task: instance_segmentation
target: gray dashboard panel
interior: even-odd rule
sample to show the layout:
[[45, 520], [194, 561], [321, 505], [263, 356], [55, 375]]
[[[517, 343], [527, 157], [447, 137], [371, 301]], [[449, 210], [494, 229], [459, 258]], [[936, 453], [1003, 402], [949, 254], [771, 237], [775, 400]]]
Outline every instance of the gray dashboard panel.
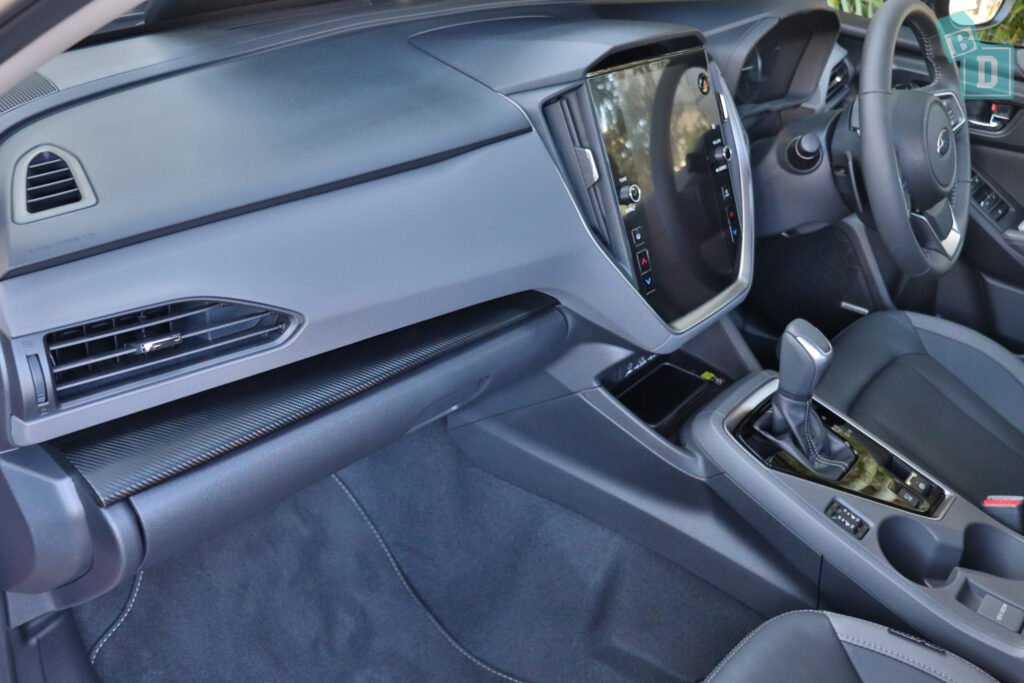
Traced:
[[678, 346], [684, 338], [671, 332], [597, 244], [582, 221], [548, 152], [536, 134], [525, 134], [425, 167], [154, 239], [0, 282], [0, 331], [10, 339], [163, 301], [214, 295], [300, 311], [307, 324], [284, 345], [256, 355], [89, 404], [66, 409], [30, 422], [12, 418], [12, 438], [17, 445], [39, 442], [484, 301], [530, 289], [540, 290], [639, 347], [655, 350]]
[[450, 26], [417, 35], [410, 40], [414, 45], [503, 94], [509, 94], [582, 80], [587, 68], [616, 47], [638, 42], [651, 42], [678, 35], [682, 27], [663, 23], [628, 21], [586, 20], [568, 22], [547, 17], [512, 17]]
[[[539, 290], [633, 346], [653, 352], [672, 351], [740, 301], [747, 290], [752, 259], [753, 217], [745, 135], [734, 130], [744, 239], [744, 273], [725, 301], [716, 302], [686, 329], [672, 330], [654, 312], [587, 229], [544, 136], [542, 116], [521, 104], [552, 88], [518, 93], [516, 103], [409, 44], [406, 36], [422, 33], [436, 21], [329, 37], [217, 63], [87, 101], [16, 130], [0, 146], [0, 168], [42, 135], [78, 155], [100, 201], [95, 207], [8, 231], [17, 264], [74, 252], [74, 260], [0, 280], [0, 332], [13, 342], [8, 353], [17, 372], [20, 354], [45, 352], [21, 346], [30, 335], [173, 300], [210, 297], [254, 302], [300, 313], [305, 324], [287, 343], [261, 353], [40, 416], [12, 415], [8, 440], [14, 446], [41, 442], [488, 300], [527, 290]], [[682, 32], [679, 25], [593, 19], [587, 10], [582, 17], [528, 21], [528, 33], [539, 31], [536, 78], [530, 79], [527, 59], [504, 73], [520, 87], [563, 76], [573, 88], [586, 68], [617, 45]], [[496, 32], [524, 33], [517, 23], [490, 21]], [[556, 35], [573, 36], [565, 53], [554, 48]], [[101, 252], [79, 259], [79, 249], [107, 245]], [[219, 208], [244, 206], [244, 211], [218, 213]]]
[[112, 93], [57, 112], [17, 130], [0, 145], [0, 183], [10, 188], [13, 164], [27, 150], [41, 144], [57, 145], [78, 157], [99, 200], [95, 206], [29, 226], [11, 224], [11, 216], [4, 215], [1, 274], [150, 234], [203, 222], [224, 212], [276, 202], [424, 161], [529, 130], [529, 123], [514, 106], [488, 89], [407, 45], [404, 31], [392, 28], [321, 39], [218, 63]]

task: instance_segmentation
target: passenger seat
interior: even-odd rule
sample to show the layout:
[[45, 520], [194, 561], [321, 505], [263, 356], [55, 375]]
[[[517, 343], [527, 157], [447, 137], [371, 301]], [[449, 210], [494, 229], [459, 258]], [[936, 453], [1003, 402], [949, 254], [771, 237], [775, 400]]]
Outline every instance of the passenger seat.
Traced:
[[959, 683], [992, 682], [993, 678], [971, 663], [922, 639], [855, 618], [821, 611], [799, 611], [784, 614], [770, 620], [748, 635], [718, 666], [706, 679], [705, 683], [772, 681], [792, 683], [847, 683], [880, 682], [909, 683], [942, 681]]

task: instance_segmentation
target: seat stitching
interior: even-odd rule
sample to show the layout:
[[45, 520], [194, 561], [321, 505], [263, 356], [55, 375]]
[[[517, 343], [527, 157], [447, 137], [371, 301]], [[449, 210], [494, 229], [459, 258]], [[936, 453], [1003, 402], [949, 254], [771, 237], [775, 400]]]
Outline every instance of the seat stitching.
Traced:
[[705, 679], [703, 683], [710, 683], [714, 677], [718, 675], [725, 666], [742, 648], [748, 641], [772, 623], [784, 617], [795, 614], [807, 613], [808, 614], [827, 614], [820, 610], [797, 610], [778, 615], [766, 621], [752, 631], [737, 644], [729, 653], [712, 671]]
[[101, 638], [92, 649], [89, 658], [91, 664], [95, 665], [98, 656], [105, 645], [110, 639], [119, 629], [125, 621], [132, 610], [137, 600], [142, 581], [143, 571], [140, 570], [135, 579], [130, 597], [128, 602], [114, 624]]
[[[992, 680], [996, 680], [992, 676], [975, 664], [947, 650], [942, 651], [953, 659], [961, 662], [974, 669], [985, 678]], [[846, 615], [836, 615], [841, 617], [846, 620], [853, 621], [870, 626], [878, 627], [879, 625], [874, 622]], [[834, 632], [837, 625], [830, 619], [830, 623], [832, 623]], [[836, 631], [838, 638], [842, 639], [842, 636]], [[930, 644], [935, 645], [930, 641], [925, 641]], [[846, 636], [852, 638], [854, 636]]]
[[504, 673], [492, 667], [469, 651], [457, 641], [453, 637], [428, 608], [421, 597], [417, 594], [402, 570], [393, 554], [368, 514], [349, 488], [336, 473], [331, 476], [351, 502], [369, 528], [405, 590], [421, 608], [433, 626], [456, 651], [467, 660], [491, 674], [512, 683], [524, 683], [522, 680]]
[[810, 421], [811, 413], [811, 402], [808, 400], [805, 411], [804, 426], [805, 438], [812, 456], [816, 460], [830, 466], [833, 466], [845, 471], [847, 465], [839, 461], [827, 458], [820, 454], [820, 452], [812, 437]]
[[927, 673], [938, 679], [952, 683], [957, 683], [956, 679], [950, 677], [940, 671], [929, 666], [911, 657], [902, 654], [878, 644], [867, 641], [851, 636], [838, 635], [839, 639], [854, 646], [879, 654], [912, 666], [919, 670]]

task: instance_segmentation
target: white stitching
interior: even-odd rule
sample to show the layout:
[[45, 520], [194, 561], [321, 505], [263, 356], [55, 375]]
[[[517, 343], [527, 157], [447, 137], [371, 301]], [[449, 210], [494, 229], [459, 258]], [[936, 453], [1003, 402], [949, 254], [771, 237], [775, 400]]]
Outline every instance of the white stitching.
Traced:
[[763, 623], [751, 632], [732, 649], [729, 653], [712, 671], [702, 683], [709, 683], [723, 668], [741, 649], [748, 641], [765, 628], [774, 622], [789, 615], [805, 613], [810, 614], [827, 614], [819, 610], [797, 610], [778, 615]]
[[521, 680], [495, 669], [474, 655], [458, 642], [436, 618], [413, 588], [398, 564], [396, 559], [367, 513], [348, 487], [337, 475], [333, 473], [332, 477], [350, 500], [370, 529], [387, 558], [391, 566], [405, 589], [420, 606], [432, 624], [452, 647], [467, 660], [495, 676], [514, 683], [525, 683]]
[[930, 667], [908, 656], [902, 655], [895, 651], [888, 649], [883, 646], [856, 638], [851, 636], [838, 636], [841, 641], [891, 658], [914, 667], [948, 683], [957, 683], [956, 679], [950, 677], [938, 670]]
[[837, 460], [829, 459], [821, 455], [817, 446], [814, 442], [812, 436], [810, 419], [811, 415], [811, 404], [809, 401], [806, 406], [804, 424], [805, 438], [807, 441], [809, 450], [811, 451], [812, 458], [818, 461], [838, 468], [844, 471], [847, 469], [847, 464]]
[[92, 649], [89, 658], [91, 664], [95, 665], [98, 656], [103, 647], [118, 630], [124, 622], [132, 610], [137, 599], [142, 582], [143, 572], [140, 570], [135, 578], [129, 601], [123, 609], [119, 617], [116, 621], [101, 638]]
[[[993, 677], [975, 664], [947, 650], [942, 650], [946, 655], [967, 665], [975, 670], [985, 678], [995, 681]], [[878, 626], [878, 624], [860, 618], [843, 615], [837, 615], [846, 620], [854, 621], [872, 626]], [[829, 619], [837, 635], [841, 640], [844, 636], [839, 633], [837, 624]], [[853, 636], [845, 636], [851, 638]], [[930, 644], [930, 641], [925, 641]]]

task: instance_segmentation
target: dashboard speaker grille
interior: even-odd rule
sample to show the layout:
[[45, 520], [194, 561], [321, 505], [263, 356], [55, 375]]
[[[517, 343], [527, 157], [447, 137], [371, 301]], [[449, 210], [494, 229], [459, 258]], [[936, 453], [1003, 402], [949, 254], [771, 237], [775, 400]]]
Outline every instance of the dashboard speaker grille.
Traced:
[[245, 351], [251, 352], [278, 342], [292, 328], [293, 318], [284, 312], [247, 304], [212, 300], [188, 300], [130, 312], [51, 332], [44, 337], [56, 398], [62, 402], [79, 399], [155, 376], [187, 369]]
[[41, 74], [37, 72], [31, 74], [6, 93], [0, 97], [0, 115], [5, 113], [24, 104], [58, 91], [54, 83]]

